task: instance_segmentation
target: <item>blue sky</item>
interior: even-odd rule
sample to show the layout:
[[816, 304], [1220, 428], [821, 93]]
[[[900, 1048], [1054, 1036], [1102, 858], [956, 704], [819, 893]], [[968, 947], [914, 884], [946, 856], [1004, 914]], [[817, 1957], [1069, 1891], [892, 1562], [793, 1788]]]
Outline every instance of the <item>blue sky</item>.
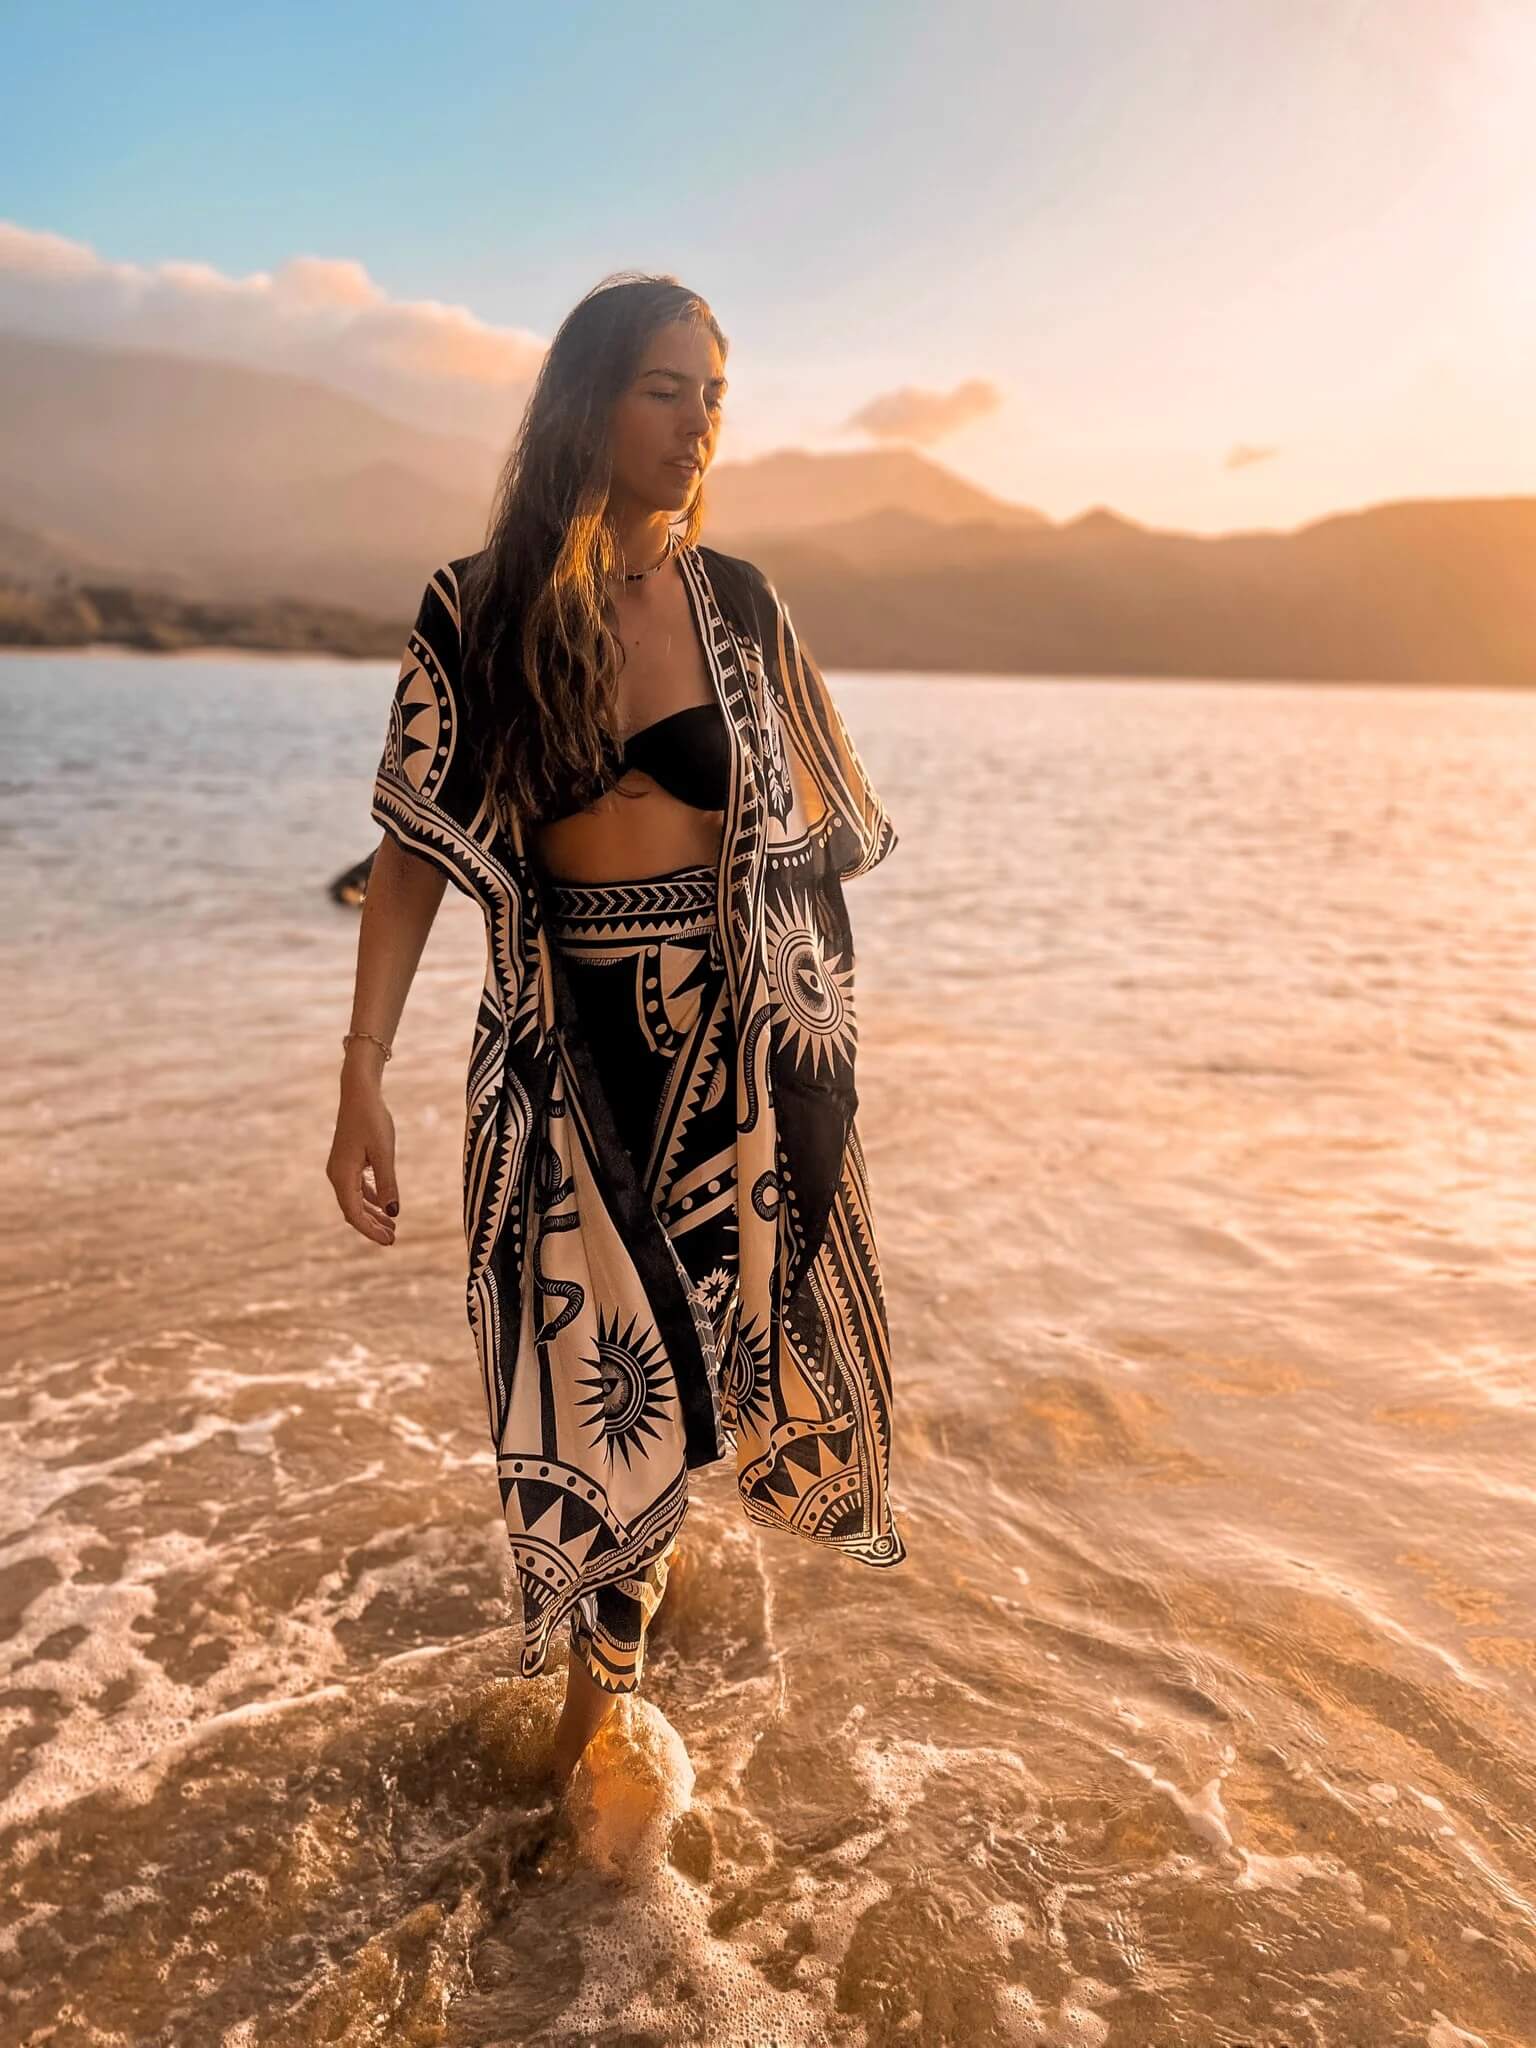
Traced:
[[[1507, 0], [1113, 0], [1060, 4], [661, 6], [137, 6], [51, 3], [3, 7], [9, 105], [0, 218], [22, 234], [84, 245], [106, 266], [196, 265], [241, 281], [307, 258], [358, 266], [389, 303], [458, 307], [489, 329], [545, 340], [583, 290], [620, 267], [670, 269], [705, 292], [731, 338], [732, 405], [722, 455], [874, 446], [849, 420], [875, 399], [985, 380], [996, 402], [923, 445], [938, 462], [1058, 518], [1104, 503], [1151, 523], [1210, 530], [1299, 522], [1383, 497], [1522, 493], [1536, 489], [1536, 294], [1528, 254], [1536, 171], [1520, 120], [1536, 90], [1536, 9]], [[28, 262], [0, 301], [0, 318], [71, 332], [69, 307]]]

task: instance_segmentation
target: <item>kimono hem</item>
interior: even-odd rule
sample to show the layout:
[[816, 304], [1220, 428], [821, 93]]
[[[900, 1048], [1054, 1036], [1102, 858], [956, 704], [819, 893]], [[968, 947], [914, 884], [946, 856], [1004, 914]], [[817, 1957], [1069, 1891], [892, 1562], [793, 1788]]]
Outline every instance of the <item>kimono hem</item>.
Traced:
[[[498, 812], [478, 768], [462, 662], [459, 586], [474, 557], [447, 562], [430, 578], [400, 661], [371, 812], [405, 849], [434, 862], [483, 909], [488, 957], [467, 1073], [463, 1176], [467, 1311], [478, 1357], [522, 1615], [521, 1675], [541, 1675], [555, 1631], [596, 1588], [636, 1577], [671, 1544], [688, 1509], [687, 1471], [734, 1456], [741, 1508], [754, 1523], [828, 1544], [863, 1563], [888, 1568], [907, 1557], [889, 1495], [892, 1407], [890, 1336], [867, 1172], [857, 1121], [854, 949], [842, 884], [884, 860], [898, 840], [822, 676], [772, 584], [754, 564], [705, 546], [684, 546], [676, 557], [730, 739], [731, 773], [715, 887], [715, 922], [732, 1020], [707, 1089], [734, 1104], [735, 1275], [730, 1315], [720, 1318], [718, 1294], [690, 1274], [645, 1191], [602, 1091], [550, 925], [546, 890], [517, 818]], [[685, 1014], [687, 998], [640, 943], [646, 1014], [664, 1035]], [[678, 1200], [722, 1200], [719, 1176]]]

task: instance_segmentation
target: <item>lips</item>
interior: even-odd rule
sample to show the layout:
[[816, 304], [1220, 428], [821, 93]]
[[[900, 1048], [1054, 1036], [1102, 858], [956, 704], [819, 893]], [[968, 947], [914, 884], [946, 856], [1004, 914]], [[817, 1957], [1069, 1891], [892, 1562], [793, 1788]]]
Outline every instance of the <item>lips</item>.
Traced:
[[690, 475], [697, 474], [700, 466], [695, 462], [685, 459], [677, 459], [669, 462], [668, 466], [673, 467]]

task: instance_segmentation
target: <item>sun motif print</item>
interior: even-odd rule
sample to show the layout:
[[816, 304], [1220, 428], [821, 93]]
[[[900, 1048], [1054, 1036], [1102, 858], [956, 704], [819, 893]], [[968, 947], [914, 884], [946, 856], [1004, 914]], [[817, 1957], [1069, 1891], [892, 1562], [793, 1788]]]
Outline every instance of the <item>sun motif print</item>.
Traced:
[[671, 1401], [669, 1383], [672, 1377], [666, 1354], [652, 1325], [632, 1315], [621, 1331], [616, 1318], [599, 1320], [598, 1349], [581, 1403], [589, 1410], [591, 1424], [611, 1459], [618, 1455], [629, 1461], [632, 1449], [639, 1452], [643, 1440], [659, 1443]]
[[814, 1078], [852, 1072], [856, 1046], [852, 967], [841, 952], [828, 950], [818, 927], [811, 896], [790, 890], [768, 914], [766, 922], [766, 953], [775, 1033], [799, 1072]]

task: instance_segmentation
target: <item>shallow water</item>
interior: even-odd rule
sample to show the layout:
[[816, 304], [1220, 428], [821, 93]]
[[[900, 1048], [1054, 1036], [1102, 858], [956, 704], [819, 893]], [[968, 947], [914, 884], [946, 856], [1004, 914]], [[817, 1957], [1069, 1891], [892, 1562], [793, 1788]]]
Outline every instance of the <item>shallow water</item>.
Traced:
[[838, 677], [838, 697], [904, 837], [888, 864], [849, 887], [860, 952], [861, 1110], [897, 1349], [895, 1498], [911, 1557], [880, 1574], [746, 1524], [723, 1466], [700, 1473], [637, 1701], [622, 1703], [552, 1832], [532, 1785], [564, 1681], [508, 1678], [505, 1540], [463, 1301], [458, 1177], [462, 1086], [483, 962], [478, 912], [450, 894], [428, 948], [390, 1069], [404, 1209], [393, 1249], [349, 1233], [324, 1178], [357, 926], [324, 885], [377, 841], [366, 801], [394, 678], [377, 664], [4, 656], [5, 1155], [0, 1402], [0, 2041], [98, 2044], [1023, 2043], [1072, 2048], [1536, 2042], [1536, 1541], [1531, 1298], [1536, 1269], [1536, 858], [1530, 828], [1536, 697], [1378, 688]]

